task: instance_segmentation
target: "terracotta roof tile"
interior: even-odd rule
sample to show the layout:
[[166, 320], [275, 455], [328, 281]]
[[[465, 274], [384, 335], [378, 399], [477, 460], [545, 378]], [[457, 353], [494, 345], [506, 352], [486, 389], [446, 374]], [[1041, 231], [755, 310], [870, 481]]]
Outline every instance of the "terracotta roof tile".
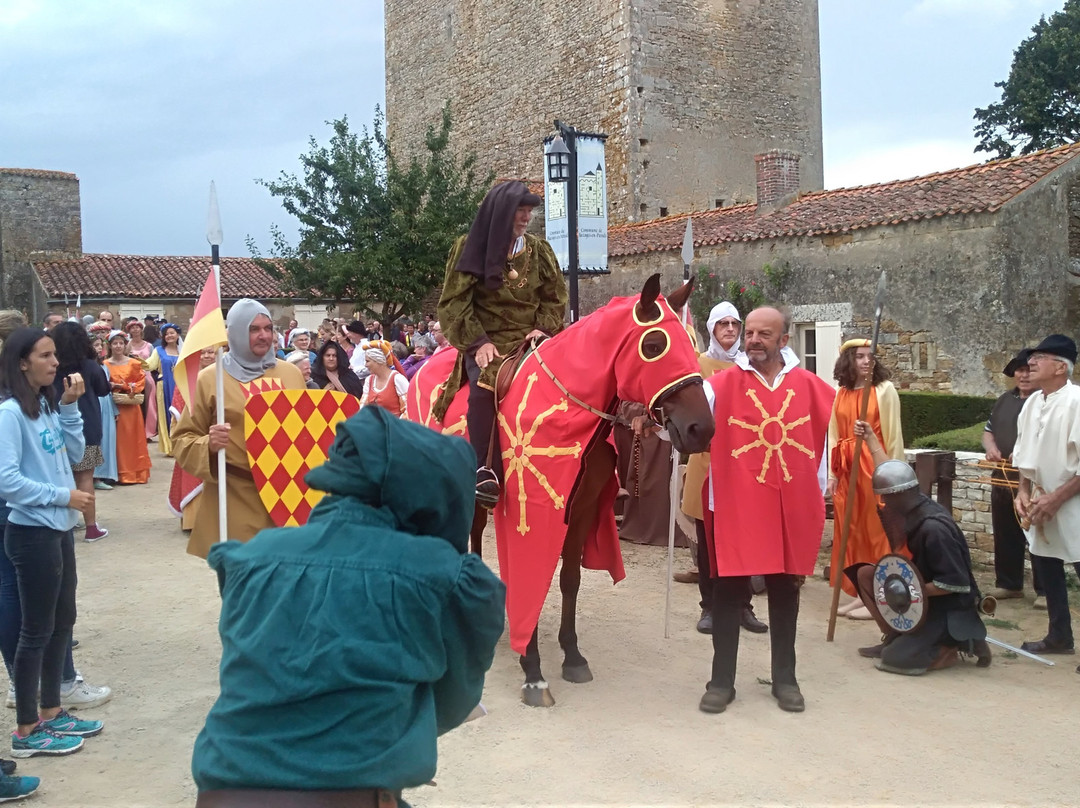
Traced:
[[[34, 266], [50, 299], [62, 298], [65, 294], [72, 297], [79, 294], [111, 298], [195, 298], [206, 280], [210, 267], [209, 256], [188, 257], [86, 254], [81, 259], [33, 261]], [[221, 258], [222, 297], [228, 299], [246, 297], [267, 298], [280, 297], [282, 293], [279, 283], [250, 258]]]
[[8, 168], [0, 167], [0, 174], [39, 178], [72, 179], [77, 180], [77, 176], [73, 173], [46, 170], [32, 169]]
[[[792, 204], [759, 213], [754, 203], [692, 213], [695, 246], [799, 236], [825, 235], [944, 216], [998, 211], [1006, 202], [1079, 154], [1080, 142], [1016, 158], [985, 163], [924, 176], [875, 185], [802, 194]], [[687, 213], [644, 222], [612, 227], [609, 232], [609, 255], [615, 256], [681, 249]]]
[[511, 177], [496, 178], [492, 187], [499, 184], [510, 181], [517, 180], [525, 183], [529, 191], [543, 198], [544, 196], [545, 184], [543, 179], [538, 180], [525, 178]]

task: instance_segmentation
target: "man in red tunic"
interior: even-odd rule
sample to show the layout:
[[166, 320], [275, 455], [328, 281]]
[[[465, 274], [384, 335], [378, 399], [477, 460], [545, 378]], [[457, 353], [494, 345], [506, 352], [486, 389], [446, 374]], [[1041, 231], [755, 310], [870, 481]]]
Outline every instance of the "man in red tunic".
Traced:
[[713, 612], [713, 658], [711, 679], [698, 707], [705, 712], [720, 713], [733, 701], [741, 616], [750, 575], [765, 576], [771, 629], [772, 691], [782, 710], [800, 713], [805, 703], [795, 677], [795, 644], [800, 588], [805, 576], [813, 573], [824, 525], [825, 447], [834, 390], [815, 375], [798, 367], [798, 358], [786, 347], [791, 323], [775, 308], [758, 308], [745, 317], [745, 353], [736, 357], [736, 366], [707, 380], [705, 387], [717, 421], [711, 447], [710, 479], [706, 489], [706, 523], [712, 572], [715, 577]]

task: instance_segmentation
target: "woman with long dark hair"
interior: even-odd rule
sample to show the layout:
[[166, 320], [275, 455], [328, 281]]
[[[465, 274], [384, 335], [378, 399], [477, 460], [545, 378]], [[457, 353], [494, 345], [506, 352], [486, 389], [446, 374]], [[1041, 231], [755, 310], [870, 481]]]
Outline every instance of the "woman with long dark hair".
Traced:
[[[53, 385], [57, 396], [62, 395], [64, 379], [75, 372], [82, 376], [87, 394], [79, 398], [77, 403], [82, 419], [85, 449], [81, 460], [72, 467], [77, 489], [91, 494], [94, 490], [94, 469], [103, 463], [102, 449], [103, 429], [99, 397], [111, 394], [110, 385], [100, 367], [88, 333], [79, 323], [69, 321], [58, 324], [50, 333], [54, 342], [59, 365]], [[109, 531], [97, 524], [95, 503], [92, 498], [84, 511], [85, 519], [84, 542], [94, 542], [106, 537]]]
[[346, 350], [336, 341], [328, 341], [319, 351], [311, 370], [311, 377], [321, 389], [334, 390], [347, 393], [360, 398], [363, 394], [363, 383], [351, 368]]
[[172, 456], [172, 447], [170, 433], [173, 421], [172, 406], [176, 386], [174, 378], [174, 368], [179, 356], [181, 345], [181, 333], [178, 325], [171, 323], [165, 323], [160, 328], [160, 344], [154, 347], [148, 362], [148, 370], [159, 375], [156, 388], [157, 431], [160, 451], [167, 456]]
[[86, 390], [84, 380], [77, 371], [62, 379], [59, 397], [54, 386], [59, 366], [52, 337], [35, 329], [21, 328], [11, 334], [0, 351], [0, 493], [10, 508], [4, 539], [5, 550], [16, 571], [22, 609], [21, 629], [14, 663], [17, 727], [11, 738], [13, 757], [68, 754], [82, 748], [83, 738], [101, 733], [102, 722], [78, 720], [61, 707], [61, 681], [75, 617], [76, 571], [72, 530], [77, 520], [77, 511], [85, 511], [95, 495], [76, 488], [71, 466], [81, 461], [85, 448], [82, 421], [77, 402]]
[[[879, 518], [871, 481], [875, 465], [868, 446], [863, 442], [860, 458], [854, 458], [854, 425], [858, 417], [865, 385], [871, 385], [866, 419], [891, 459], [905, 459], [898, 394], [889, 379], [889, 371], [873, 356], [870, 339], [852, 339], [843, 344], [834, 369], [834, 378], [839, 385], [829, 425], [830, 471], [827, 491], [832, 495], [834, 514], [834, 535], [830, 573], [833, 583], [841, 574], [844, 591], [855, 597], [837, 611], [853, 619], [871, 620], [870, 605], [861, 601], [854, 583], [857, 568], [865, 563], [876, 564], [879, 559], [892, 551]], [[843, 515], [849, 495], [855, 498], [844, 559], [839, 558]], [[856, 462], [861, 466], [854, 492], [849, 489], [851, 469]]]

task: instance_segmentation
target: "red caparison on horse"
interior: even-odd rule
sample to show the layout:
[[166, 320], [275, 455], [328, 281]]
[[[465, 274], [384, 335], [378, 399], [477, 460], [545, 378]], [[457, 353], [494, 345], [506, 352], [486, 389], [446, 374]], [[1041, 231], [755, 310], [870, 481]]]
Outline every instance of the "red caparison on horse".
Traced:
[[[608, 571], [615, 583], [625, 577], [613, 509], [618, 488], [614, 447], [609, 438], [615, 409], [620, 400], [646, 403], [655, 420], [665, 426], [677, 451], [691, 453], [707, 450], [715, 427], [703, 390], [697, 357], [677, 312], [686, 304], [693, 287], [692, 279], [665, 299], [660, 293], [660, 275], [647, 280], [640, 295], [616, 299], [541, 344], [523, 359], [499, 403], [497, 425], [504, 488], [500, 502], [491, 513], [495, 522], [500, 575], [507, 586], [507, 607], [511, 647], [520, 654], [525, 678], [522, 700], [533, 707], [555, 704], [541, 671], [537, 632], [538, 619], [561, 557], [560, 587], [563, 598], [559, 642], [564, 652], [563, 679], [576, 683], [592, 681], [591, 669], [578, 648], [575, 614], [582, 567]], [[434, 421], [431, 409], [456, 360], [456, 351], [448, 347], [436, 353], [413, 378], [407, 396], [407, 417], [447, 433], [465, 435], [466, 388], [457, 395], [443, 422]], [[479, 552], [488, 512], [477, 507], [471, 536], [473, 552]]]

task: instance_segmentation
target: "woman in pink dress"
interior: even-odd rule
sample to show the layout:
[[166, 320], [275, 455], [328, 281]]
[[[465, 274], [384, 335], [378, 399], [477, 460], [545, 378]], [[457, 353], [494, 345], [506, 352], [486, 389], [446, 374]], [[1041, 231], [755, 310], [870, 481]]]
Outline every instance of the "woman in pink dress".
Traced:
[[158, 426], [156, 392], [156, 385], [152, 375], [148, 369], [148, 361], [154, 350], [154, 346], [143, 339], [143, 323], [137, 320], [133, 320], [124, 327], [130, 338], [127, 354], [139, 360], [145, 373], [145, 433], [148, 441], [157, 438]]

